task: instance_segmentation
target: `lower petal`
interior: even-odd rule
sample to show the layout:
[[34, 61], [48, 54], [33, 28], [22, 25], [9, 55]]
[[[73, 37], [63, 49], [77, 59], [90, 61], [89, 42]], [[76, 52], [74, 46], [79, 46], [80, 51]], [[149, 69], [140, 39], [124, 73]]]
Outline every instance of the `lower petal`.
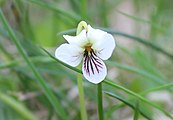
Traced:
[[61, 61], [71, 66], [76, 67], [81, 61], [83, 56], [82, 55], [83, 49], [77, 46], [68, 44], [62, 44], [61, 46], [56, 49], [55, 53], [55, 57]]
[[97, 57], [95, 53], [91, 53], [93, 54], [89, 56], [90, 55], [84, 55], [82, 70], [84, 76], [88, 81], [93, 83], [96, 84], [97, 84], [104, 80], [107, 74], [107, 69], [104, 63], [101, 59]]

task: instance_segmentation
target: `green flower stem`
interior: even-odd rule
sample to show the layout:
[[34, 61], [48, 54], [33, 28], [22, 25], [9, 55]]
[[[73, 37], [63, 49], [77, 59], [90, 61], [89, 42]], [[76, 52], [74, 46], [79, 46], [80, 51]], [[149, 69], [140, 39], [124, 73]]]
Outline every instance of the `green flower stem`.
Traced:
[[80, 107], [81, 116], [81, 120], [87, 120], [87, 114], [85, 105], [84, 94], [83, 85], [83, 81], [81, 73], [77, 73], [77, 77], [78, 87], [79, 93]]
[[37, 82], [41, 88], [44, 92], [46, 96], [54, 108], [54, 109], [59, 116], [62, 120], [68, 120], [68, 117], [64, 109], [61, 105], [59, 101], [58, 101], [53, 93], [48, 87], [48, 86], [41, 75], [40, 74], [37, 70], [34, 65], [30, 60], [28, 55], [26, 53], [24, 49], [14, 33], [12, 29], [8, 23], [1, 9], [0, 10], [0, 18], [1, 20], [4, 25], [4, 26], [8, 32], [11, 39], [14, 43], [15, 44], [17, 49], [18, 49], [18, 51], [21, 55], [27, 64], [28, 66], [31, 70], [37, 81]]
[[98, 106], [98, 116], [99, 120], [104, 120], [103, 108], [102, 97], [102, 83], [99, 83], [97, 86], [97, 92]]
[[81, 66], [81, 65], [77, 68], [72, 67], [68, 65], [57, 59], [44, 49], [43, 49], [51, 58], [60, 63], [68, 68], [72, 69], [77, 72], [77, 76], [78, 86], [79, 95], [80, 105], [81, 118], [83, 118], [80, 120], [87, 120], [87, 114], [85, 105], [84, 94], [83, 86], [82, 71], [80, 70]]
[[[78, 88], [79, 93], [80, 107], [81, 116], [81, 120], [87, 120], [87, 114], [85, 105], [84, 94], [83, 85], [83, 81], [81, 73], [77, 73]], [[76, 35], [79, 35], [82, 30], [85, 29], [87, 31], [88, 31], [87, 24], [85, 21], [81, 21], [78, 25], [77, 28]], [[81, 67], [81, 65], [79, 65], [78, 69], [82, 68]]]

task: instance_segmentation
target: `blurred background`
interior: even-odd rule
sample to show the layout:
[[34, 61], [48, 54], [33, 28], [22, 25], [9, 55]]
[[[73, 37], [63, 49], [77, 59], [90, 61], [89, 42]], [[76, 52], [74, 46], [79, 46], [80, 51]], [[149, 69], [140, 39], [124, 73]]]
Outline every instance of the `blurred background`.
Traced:
[[[61, 44], [66, 42], [61, 35], [66, 34], [75, 35], [75, 28], [82, 19], [95, 28], [102, 29], [110, 33], [115, 37], [117, 46], [110, 60], [106, 62], [108, 69], [108, 74], [107, 79], [112, 81], [140, 95], [145, 91], [160, 86], [169, 84], [170, 86], [164, 89], [152, 91], [141, 95], [159, 106], [168, 113], [173, 113], [173, 101], [171, 85], [173, 78], [173, 21], [173, 0], [84, 0], [0, 0], [0, 6], [6, 18], [29, 57], [45, 80], [50, 89], [56, 94], [57, 100], [59, 100], [71, 120], [80, 120], [79, 102], [76, 75], [76, 73], [53, 60], [40, 48], [46, 48], [53, 56], [56, 48]], [[18, 110], [13, 106], [15, 104], [17, 108], [21, 105], [25, 108], [40, 120], [61, 120], [57, 116], [54, 110], [37, 83], [35, 77], [19, 53], [2, 22], [0, 20], [0, 95], [3, 94], [18, 103], [11, 105], [4, 101], [7, 101], [0, 97], [0, 120], [23, 120], [24, 118]], [[139, 101], [127, 93], [125, 93], [118, 89], [113, 88], [103, 83], [104, 107], [105, 120], [134, 120], [134, 107]], [[89, 116], [89, 120], [97, 120], [97, 105], [96, 86], [84, 80], [85, 95], [87, 110]], [[144, 112], [148, 117], [139, 114], [139, 120], [172, 120], [159, 110], [145, 103], [140, 101], [139, 110]], [[104, 93], [105, 90], [115, 94], [114, 98]], [[122, 97], [119, 100], [116, 96]], [[129, 107], [131, 103], [133, 107]]]

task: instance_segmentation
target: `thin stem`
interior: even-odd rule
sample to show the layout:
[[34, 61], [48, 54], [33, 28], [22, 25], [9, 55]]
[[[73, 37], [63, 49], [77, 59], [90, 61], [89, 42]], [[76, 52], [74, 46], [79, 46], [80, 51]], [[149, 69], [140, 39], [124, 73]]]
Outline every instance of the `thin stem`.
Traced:
[[77, 75], [78, 87], [79, 93], [80, 107], [81, 116], [81, 120], [87, 120], [87, 114], [85, 104], [84, 96], [83, 83], [82, 75], [79, 73], [77, 73]]
[[[84, 96], [83, 83], [82, 75], [79, 73], [77, 73], [78, 88], [79, 94], [80, 105], [81, 119], [83, 120], [87, 120], [87, 114], [85, 104]], [[77, 28], [76, 35], [80, 34], [80, 32], [81, 32], [83, 28], [87, 31], [88, 27], [87, 29], [87, 23], [85, 21], [81, 21], [78, 25]], [[79, 70], [81, 67], [81, 65], [79, 65], [78, 68]]]
[[132, 120], [138, 120], [139, 116], [139, 108], [138, 110], [139, 106], [139, 101], [137, 99], [136, 102], [134, 113], [134, 119]]
[[99, 83], [97, 86], [97, 92], [98, 96], [97, 94], [98, 102], [98, 114], [99, 120], [104, 120], [103, 108], [102, 97], [102, 83]]

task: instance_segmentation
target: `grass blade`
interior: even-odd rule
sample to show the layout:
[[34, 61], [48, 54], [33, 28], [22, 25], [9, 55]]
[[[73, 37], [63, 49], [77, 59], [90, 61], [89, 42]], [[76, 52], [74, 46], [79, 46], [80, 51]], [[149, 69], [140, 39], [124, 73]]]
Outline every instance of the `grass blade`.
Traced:
[[87, 0], [80, 0], [80, 10], [82, 19], [86, 20], [87, 18]]
[[[130, 102], [125, 99], [124, 99], [121, 97], [117, 95], [107, 91], [104, 91], [106, 94], [119, 100], [130, 107], [135, 110], [136, 108], [137, 107], [133, 104], [131, 103], [133, 102]], [[142, 109], [139, 109], [139, 111], [141, 114], [142, 115], [149, 120], [153, 120], [152, 119], [149, 115], [148, 117], [148, 113], [147, 115]]]
[[162, 90], [160, 89], [165, 89], [173, 87], [173, 84], [167, 84], [162, 86], [161, 86], [149, 89], [141, 93], [142, 95], [152, 92]]
[[[104, 80], [103, 83], [104, 83], [111, 86], [119, 89], [122, 90], [127, 93], [133, 96], [146, 103], [156, 108], [161, 111], [166, 115], [172, 119], [173, 119], [173, 116], [168, 113], [168, 112], [164, 110], [160, 107], [155, 104], [154, 104], [145, 98], [138, 94], [132, 91], [127, 89], [112, 82], [113, 81]], [[69, 68], [70, 69], [71, 69], [82, 74], [82, 71], [81, 71], [66, 64], [58, 60], [53, 56], [45, 50], [44, 50], [49, 56], [61, 64]]]
[[[142, 38], [128, 34], [112, 30], [104, 28], [98, 28], [108, 32], [112, 34], [123, 36], [132, 39], [130, 40], [134, 40], [147, 46], [165, 55], [171, 59], [172, 61], [173, 59], [173, 54], [170, 53], [166, 51], [160, 47], [150, 42], [147, 42], [149, 41]], [[74, 29], [70, 29], [72, 30], [64, 31], [62, 32], [57, 35], [63, 34], [76, 32], [75, 31]]]
[[165, 27], [158, 24], [154, 23], [151, 21], [144, 19], [143, 18], [128, 14], [124, 12], [117, 10], [116, 9], [117, 12], [133, 20], [144, 23], [148, 24], [160, 31], [166, 33], [164, 34], [168, 34], [171, 35], [170, 31], [169, 33], [166, 32], [168, 32], [166, 28], [163, 28]]
[[82, 74], [82, 71], [67, 64], [66, 64], [63, 62], [57, 59], [53, 56], [47, 51], [43, 48], [42, 48], [45, 53], [46, 53], [53, 59], [64, 66], [77, 72]]
[[156, 50], [156, 51], [160, 52], [168, 57], [172, 60], [173, 60], [173, 54], [171, 54], [160, 47], [150, 42], [147, 41], [149, 40], [142, 39], [142, 38], [127, 34], [126, 33], [118, 32], [108, 29], [103, 29], [106, 31], [112, 34], [114, 34], [126, 37], [141, 43], [151, 48]]
[[118, 85], [113, 82], [108, 80], [105, 80], [102, 82], [113, 87], [120, 89], [125, 92], [133, 96], [146, 103], [156, 108], [161, 111], [166, 115], [172, 119], [173, 119], [173, 116], [168, 113], [168, 112], [164, 110], [160, 107], [158, 105], [154, 104], [150, 101], [138, 94], [134, 92], [123, 87]]
[[148, 78], [154, 81], [154, 82], [159, 84], [160, 85], [166, 84], [167, 82], [163, 79], [162, 79], [159, 77], [155, 75], [151, 74], [148, 72], [142, 69], [141, 69], [134, 67], [124, 64], [122, 64], [115, 62], [108, 60], [110, 61], [106, 61], [107, 64], [120, 68], [126, 70], [133, 72], [134, 72]]
[[21, 104], [14, 99], [6, 95], [1, 92], [0, 93], [0, 100], [7, 105], [11, 107], [18, 113], [26, 120], [37, 120], [37, 118]]
[[38, 0], [25, 0], [31, 2], [38, 5], [42, 7], [53, 11], [60, 14], [68, 17], [76, 21], [78, 21], [82, 18], [81, 17], [73, 13], [70, 13], [68, 10], [68, 12], [64, 10], [57, 8], [57, 7], [47, 3], [42, 2], [44, 1]]
[[17, 39], [12, 29], [9, 25], [5, 18], [5, 17], [1, 9], [0, 10], [0, 17], [4, 26], [8, 32], [10, 37], [11, 37], [12, 42], [13, 41], [17, 48], [19, 52], [27, 64], [30, 68], [32, 72], [35, 76], [39, 85], [44, 92], [46, 96], [54, 108], [56, 112], [60, 117], [63, 120], [68, 120], [65, 111], [61, 105], [58, 101], [55, 96], [52, 92], [48, 87], [44, 80], [30, 60], [28, 56], [24, 50], [22, 46], [18, 40]]
[[139, 104], [137, 99], [136, 101], [136, 106], [135, 104], [136, 107], [134, 111], [134, 120], [138, 120], [139, 116]]

